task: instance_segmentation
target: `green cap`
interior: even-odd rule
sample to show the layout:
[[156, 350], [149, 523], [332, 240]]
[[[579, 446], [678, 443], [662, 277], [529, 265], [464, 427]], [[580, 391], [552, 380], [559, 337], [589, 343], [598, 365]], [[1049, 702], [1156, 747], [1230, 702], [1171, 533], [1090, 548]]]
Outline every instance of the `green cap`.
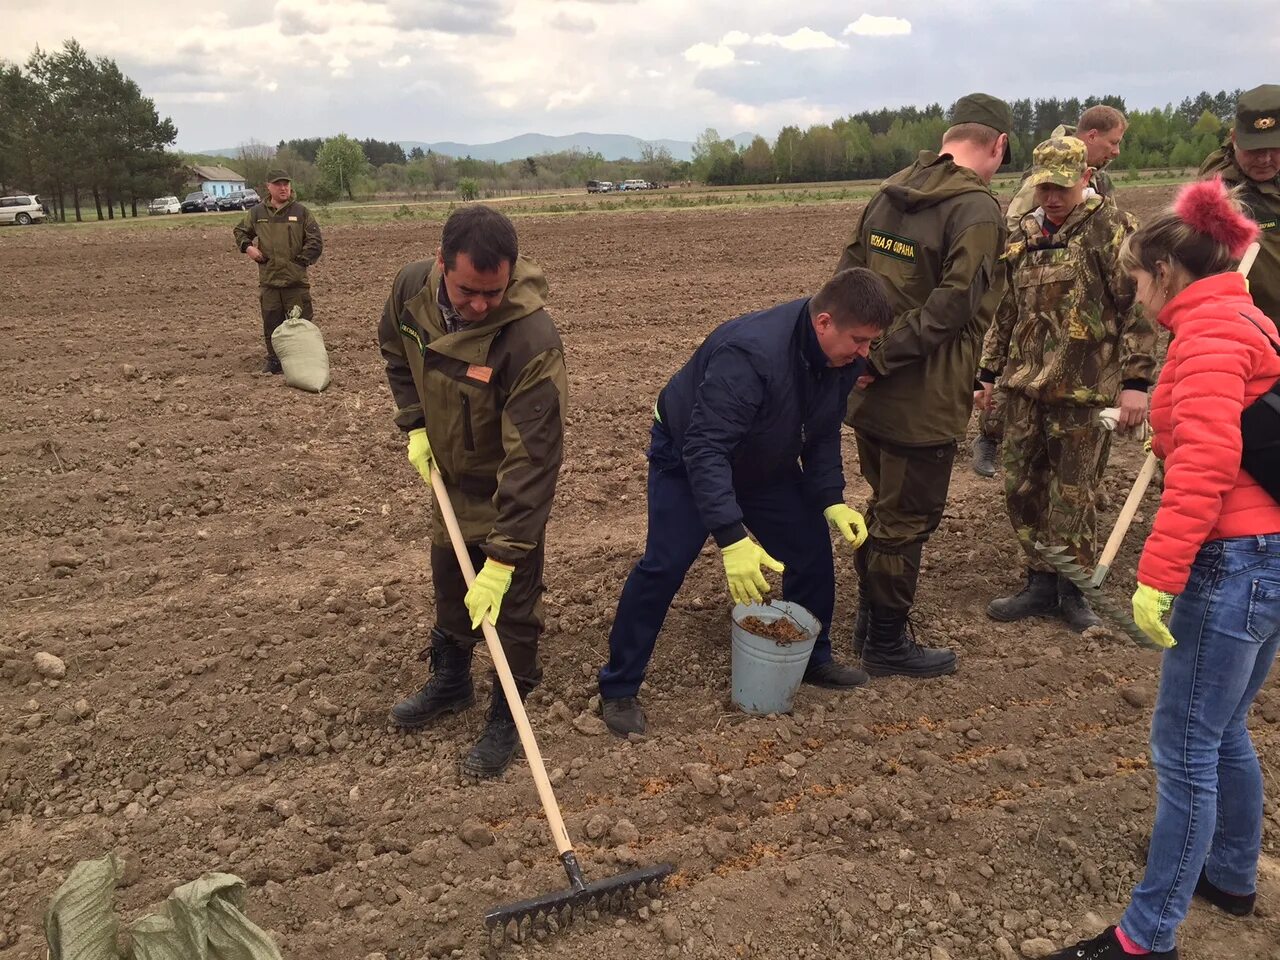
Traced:
[[1241, 94], [1236, 103], [1235, 144], [1239, 147], [1247, 150], [1280, 148], [1280, 85], [1264, 84]]
[[269, 183], [279, 182], [280, 181], [291, 182], [291, 178], [287, 171], [280, 168], [275, 168], [268, 171], [265, 179]]
[[[975, 93], [961, 97], [952, 107], [951, 124], [975, 123], [987, 126], [1011, 137], [1014, 125], [1011, 110], [1007, 103], [1000, 99], [983, 93]], [[1012, 158], [1010, 146], [1006, 143], [1004, 163], [1010, 163]]]
[[1042, 184], [1050, 184], [1062, 187], [1073, 187], [1083, 179], [1088, 168], [1087, 145], [1076, 137], [1065, 136], [1048, 139], [1037, 145], [1033, 152], [1031, 171], [1025, 183], [1033, 187]]

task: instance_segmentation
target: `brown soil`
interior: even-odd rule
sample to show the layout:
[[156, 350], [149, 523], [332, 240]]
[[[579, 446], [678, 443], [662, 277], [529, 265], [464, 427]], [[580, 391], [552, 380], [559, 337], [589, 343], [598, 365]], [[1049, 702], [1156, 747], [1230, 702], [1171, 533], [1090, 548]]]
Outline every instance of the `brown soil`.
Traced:
[[[403, 456], [374, 334], [391, 278], [408, 256], [433, 254], [439, 228], [403, 222], [329, 229], [313, 292], [335, 375], [326, 394], [306, 395], [262, 374], [253, 267], [234, 253], [227, 224], [190, 217], [176, 232], [11, 227], [0, 232], [5, 298], [0, 317], [0, 482], [4, 549], [0, 564], [0, 958], [43, 958], [40, 912], [75, 861], [121, 850], [134, 865], [117, 903], [129, 919], [205, 870], [229, 870], [249, 882], [249, 915], [271, 930], [290, 959], [476, 957], [484, 908], [565, 886], [524, 763], [490, 785], [463, 783], [455, 766], [484, 723], [481, 706], [412, 736], [388, 728], [386, 708], [426, 679], [420, 651], [432, 622], [426, 491]], [[715, 324], [744, 311], [811, 292], [832, 266], [858, 211], [851, 204], [520, 219], [523, 249], [546, 267], [572, 376], [567, 455], [549, 535], [545, 681], [528, 706], [589, 878], [666, 860], [677, 868], [665, 898], [619, 924], [607, 918], [510, 951], [512, 957], [1009, 958], [1114, 921], [1140, 871], [1156, 798], [1146, 741], [1160, 658], [1103, 632], [1081, 639], [1050, 620], [1001, 626], [983, 616], [986, 601], [1017, 586], [1020, 563], [999, 487], [956, 463], [948, 512], [927, 550], [919, 607], [923, 640], [958, 650], [961, 672], [939, 681], [878, 680], [848, 695], [802, 687], [792, 717], [746, 718], [729, 705], [728, 598], [714, 550], [698, 561], [669, 615], [644, 692], [650, 736], [623, 742], [602, 734], [594, 685], [619, 589], [644, 544], [646, 434], [654, 393]], [[1259, 917], [1235, 921], [1197, 904], [1182, 936], [1185, 959], [1280, 958], [1280, 810], [1274, 796], [1280, 753], [1280, 691], [1271, 682], [1252, 713], [1257, 746], [1270, 775]], [[1107, 481], [1103, 525], [1112, 523], [1142, 456], [1139, 445], [1118, 442]], [[856, 584], [850, 554], [838, 543], [837, 651], [847, 657]], [[1124, 596], [1155, 494], [1149, 495], [1110, 580]], [[865, 497], [851, 436], [845, 442], [850, 502]], [[63, 659], [61, 680], [36, 673], [37, 652]], [[1158, 189], [1124, 195], [1145, 212], [1168, 198]]]
[[792, 621], [786, 617], [781, 617], [768, 621], [755, 616], [749, 616], [741, 619], [738, 624], [744, 629], [757, 636], [774, 640], [779, 646], [792, 644], [805, 639], [807, 635]]

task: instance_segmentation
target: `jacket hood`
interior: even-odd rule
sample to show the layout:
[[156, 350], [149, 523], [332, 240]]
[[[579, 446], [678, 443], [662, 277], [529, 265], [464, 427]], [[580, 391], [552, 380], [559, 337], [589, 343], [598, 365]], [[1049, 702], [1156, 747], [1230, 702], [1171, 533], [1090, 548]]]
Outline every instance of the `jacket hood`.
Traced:
[[885, 181], [883, 194], [894, 207], [905, 212], [915, 212], [930, 207], [959, 195], [972, 192], [990, 194], [989, 188], [973, 171], [955, 164], [950, 154], [939, 155], [931, 151], [922, 151], [913, 165]]
[[1191, 283], [1169, 300], [1161, 309], [1158, 315], [1158, 321], [1176, 336], [1181, 325], [1187, 317], [1197, 313], [1207, 304], [1228, 302], [1230, 311], [1254, 308], [1245, 277], [1234, 270], [1202, 278]]

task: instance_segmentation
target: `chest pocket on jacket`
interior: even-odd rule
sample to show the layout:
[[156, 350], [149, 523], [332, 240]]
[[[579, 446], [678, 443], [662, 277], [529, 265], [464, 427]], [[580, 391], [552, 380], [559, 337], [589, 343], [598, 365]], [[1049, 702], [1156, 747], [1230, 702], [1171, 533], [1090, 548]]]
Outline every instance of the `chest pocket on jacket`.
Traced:
[[1028, 263], [1019, 270], [1015, 279], [1020, 306], [1029, 314], [1056, 315], [1067, 322], [1069, 339], [1095, 339], [1085, 319], [1075, 307], [1078, 296], [1077, 288], [1082, 279], [1081, 267], [1074, 256], [1066, 250], [1055, 249], [1033, 253]]

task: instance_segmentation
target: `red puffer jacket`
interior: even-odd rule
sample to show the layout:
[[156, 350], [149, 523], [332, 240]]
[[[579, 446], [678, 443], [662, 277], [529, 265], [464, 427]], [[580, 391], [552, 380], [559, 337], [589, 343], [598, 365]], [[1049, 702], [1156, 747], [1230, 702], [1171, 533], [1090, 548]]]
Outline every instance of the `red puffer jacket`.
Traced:
[[1280, 505], [1240, 466], [1242, 446], [1240, 424], [1242, 410], [1270, 388], [1280, 375], [1280, 359], [1259, 328], [1275, 339], [1277, 327], [1253, 303], [1242, 275], [1224, 272], [1189, 284], [1163, 307], [1157, 319], [1174, 334], [1152, 398], [1150, 418], [1154, 433], [1153, 450], [1165, 460], [1164, 493], [1138, 567], [1137, 580], [1166, 593], [1181, 594], [1200, 546], [1211, 540], [1280, 532]]

